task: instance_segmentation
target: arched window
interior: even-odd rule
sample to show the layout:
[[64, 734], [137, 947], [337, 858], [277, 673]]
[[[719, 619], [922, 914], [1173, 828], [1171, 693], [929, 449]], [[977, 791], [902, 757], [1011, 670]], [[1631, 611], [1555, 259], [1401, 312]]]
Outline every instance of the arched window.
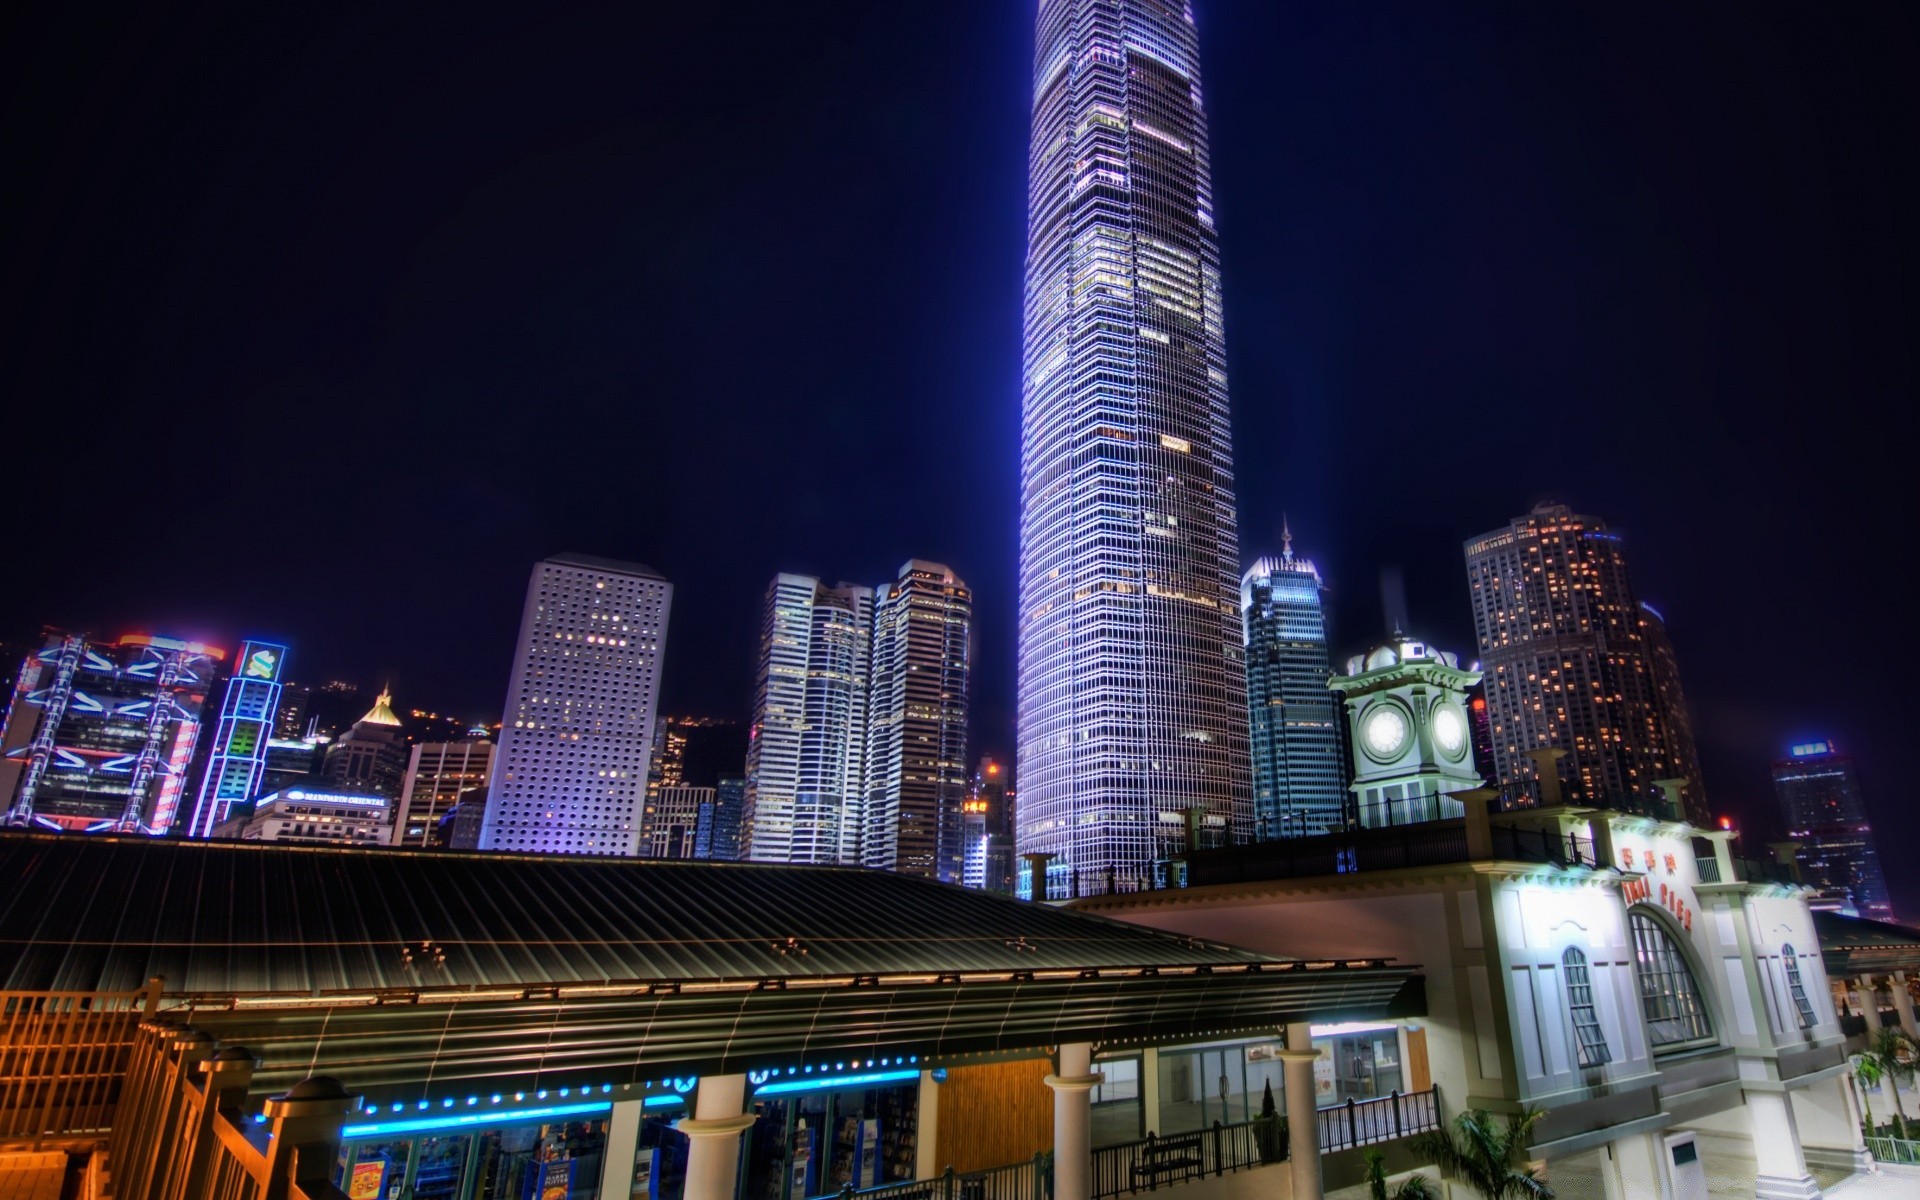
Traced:
[[1636, 952], [1638, 978], [1645, 1019], [1655, 1052], [1695, 1044], [1713, 1036], [1713, 1028], [1696, 982], [1683, 954], [1660, 921], [1642, 911], [1629, 913]]
[[1563, 954], [1562, 958], [1577, 1046], [1577, 1056], [1580, 1067], [1596, 1067], [1611, 1062], [1611, 1055], [1597, 1017], [1587, 959], [1579, 948], [1569, 946]]
[[1816, 1025], [1816, 1017], [1808, 995], [1804, 987], [1796, 953], [1791, 945], [1782, 945], [1782, 962], [1792, 998], [1797, 1008], [1801, 1028], [1808, 1029]]

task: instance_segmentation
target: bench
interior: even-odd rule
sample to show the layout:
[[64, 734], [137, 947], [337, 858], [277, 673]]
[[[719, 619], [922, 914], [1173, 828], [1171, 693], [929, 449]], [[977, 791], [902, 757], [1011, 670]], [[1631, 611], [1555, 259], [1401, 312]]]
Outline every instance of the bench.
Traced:
[[1138, 1160], [1132, 1169], [1134, 1191], [1138, 1189], [1142, 1178], [1146, 1179], [1149, 1190], [1156, 1188], [1163, 1175], [1184, 1175], [1200, 1173], [1203, 1167], [1200, 1136], [1197, 1132], [1160, 1138], [1150, 1134], [1141, 1149]]

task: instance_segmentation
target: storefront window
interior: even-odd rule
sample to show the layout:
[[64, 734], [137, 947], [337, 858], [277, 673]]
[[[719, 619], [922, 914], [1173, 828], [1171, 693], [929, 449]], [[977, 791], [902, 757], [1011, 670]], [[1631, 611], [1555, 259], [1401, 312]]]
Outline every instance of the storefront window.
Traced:
[[755, 1123], [748, 1135], [742, 1196], [747, 1200], [800, 1200], [839, 1192], [850, 1183], [856, 1190], [913, 1178], [917, 1168], [918, 1082], [896, 1087], [831, 1089], [753, 1100]]
[[1143, 1136], [1140, 1079], [1140, 1059], [1130, 1057], [1102, 1060], [1095, 1063], [1095, 1070], [1104, 1076], [1103, 1082], [1093, 1089], [1091, 1128], [1093, 1146], [1106, 1146], [1137, 1140]]
[[337, 1161], [338, 1185], [351, 1200], [598, 1200], [607, 1124], [606, 1120], [545, 1125], [531, 1124], [396, 1139], [372, 1138], [344, 1143]]
[[1159, 1124], [1152, 1131], [1162, 1134], [1184, 1132], [1207, 1128], [1217, 1121], [1225, 1125], [1247, 1121], [1258, 1114], [1266, 1085], [1272, 1081], [1277, 1105], [1283, 1103], [1277, 1042], [1245, 1042], [1221, 1045], [1164, 1049], [1159, 1052], [1160, 1102]]
[[1315, 1038], [1314, 1043], [1318, 1056], [1315, 1063], [1316, 1107], [1328, 1107], [1352, 1100], [1361, 1101], [1383, 1097], [1405, 1089], [1399, 1050], [1399, 1030], [1395, 1025], [1340, 1029]]

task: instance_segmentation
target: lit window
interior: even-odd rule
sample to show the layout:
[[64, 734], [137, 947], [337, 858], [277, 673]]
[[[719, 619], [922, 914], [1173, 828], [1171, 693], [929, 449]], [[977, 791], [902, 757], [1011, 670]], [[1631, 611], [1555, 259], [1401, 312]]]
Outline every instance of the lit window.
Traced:
[[1782, 949], [1782, 960], [1791, 995], [1797, 1008], [1801, 1028], [1810, 1029], [1817, 1023], [1814, 1011], [1804, 985], [1796, 953], [1791, 945], [1784, 945]]
[[1677, 945], [1657, 919], [1639, 910], [1629, 914], [1637, 956], [1637, 975], [1651, 1042], [1656, 1051], [1695, 1044], [1713, 1036], [1713, 1029], [1694, 977]]

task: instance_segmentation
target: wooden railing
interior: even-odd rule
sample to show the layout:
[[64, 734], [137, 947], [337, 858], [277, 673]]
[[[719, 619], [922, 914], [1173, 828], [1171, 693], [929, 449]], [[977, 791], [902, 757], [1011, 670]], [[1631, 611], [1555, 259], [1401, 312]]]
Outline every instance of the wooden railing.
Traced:
[[329, 1179], [345, 1115], [358, 1105], [334, 1080], [315, 1077], [266, 1102], [264, 1123], [252, 1124], [242, 1112], [257, 1060], [241, 1046], [218, 1049], [207, 1034], [170, 1023], [150, 1020], [139, 1027], [131, 1052], [118, 1112], [108, 1139], [105, 1194], [113, 1200], [344, 1200]]
[[111, 1124], [139, 1024], [154, 1014], [161, 995], [157, 979], [141, 990], [121, 993], [0, 991], [0, 1145], [43, 1145], [103, 1134]]

